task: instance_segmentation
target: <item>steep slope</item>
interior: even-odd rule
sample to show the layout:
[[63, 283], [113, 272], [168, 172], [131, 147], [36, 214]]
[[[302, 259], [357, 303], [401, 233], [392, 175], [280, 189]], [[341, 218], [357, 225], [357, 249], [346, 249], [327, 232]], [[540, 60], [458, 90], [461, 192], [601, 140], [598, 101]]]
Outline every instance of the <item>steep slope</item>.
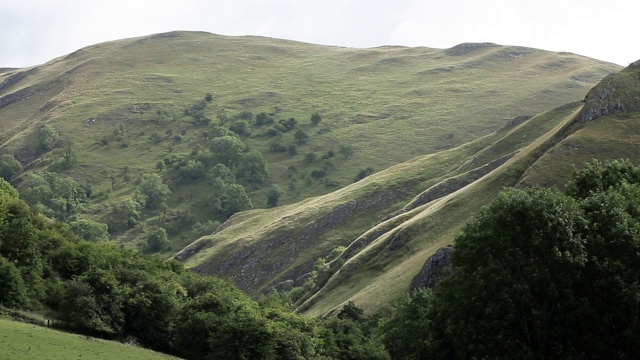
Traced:
[[[367, 248], [356, 257], [349, 260], [313, 297], [302, 304], [301, 310], [317, 315], [331, 312], [341, 304], [349, 300], [359, 303], [371, 310], [379, 309], [383, 302], [407, 290], [408, 283], [428, 256], [432, 255], [438, 248], [451, 243], [456, 232], [469, 217], [505, 186], [563, 186], [574, 167], [594, 158], [603, 160], [625, 158], [640, 163], [640, 153], [637, 149], [640, 114], [638, 104], [640, 97], [640, 63], [635, 63], [619, 73], [608, 76], [588, 93], [583, 106], [566, 116], [557, 112], [548, 119], [558, 125], [523, 149], [505, 164], [468, 186], [417, 209], [411, 217], [404, 219], [375, 240], [380, 245]], [[411, 249], [407, 255], [398, 259], [392, 246], [398, 239], [403, 242], [402, 247]], [[385, 267], [384, 271], [374, 271], [381, 263]]]
[[[9, 70], [0, 74], [0, 150], [15, 155], [29, 171], [52, 170], [62, 155], [38, 150], [38, 133], [45, 123], [74, 142], [77, 164], [69, 169], [56, 169], [80, 182], [92, 185], [94, 195], [81, 217], [106, 222], [110, 207], [132, 197], [137, 179], [144, 173], [155, 172], [158, 162], [172, 163], [189, 158], [197, 145], [209, 149], [211, 126], [184, 114], [208, 92], [214, 96], [203, 114], [217, 124], [219, 118], [227, 128], [247, 118], [249, 127], [240, 137], [250, 149], [260, 151], [268, 162], [269, 177], [263, 184], [244, 183], [255, 207], [264, 207], [270, 184], [278, 184], [284, 191], [279, 202], [289, 203], [324, 194], [351, 183], [359, 171], [369, 167], [377, 171], [418, 156], [458, 146], [502, 127], [507, 119], [532, 114], [582, 97], [596, 81], [619, 67], [573, 54], [548, 52], [528, 48], [487, 44], [462, 44], [450, 49], [387, 47], [368, 49], [350, 49], [255, 37], [226, 37], [204, 33], [174, 32], [93, 45], [34, 68]], [[211, 210], [200, 201], [213, 191], [208, 181], [198, 180], [181, 183], [161, 172], [173, 191], [164, 214], [142, 209], [142, 224], [163, 226], [167, 218], [173, 222], [170, 236], [176, 251], [194, 239], [188, 230], [193, 222], [211, 220]], [[297, 142], [293, 132], [274, 131], [254, 124], [255, 114], [269, 113], [277, 120], [297, 119], [297, 128], [309, 134], [309, 140]], [[354, 154], [312, 161], [303, 155], [313, 153], [318, 159], [342, 148], [349, 147]], [[143, 235], [140, 225], [115, 235], [122, 240], [140, 239]], [[308, 118], [317, 111], [323, 119], [318, 126], [310, 124]], [[279, 151], [297, 145], [289, 154]]]
[[[281, 208], [279, 212], [267, 211], [242, 213], [233, 218], [216, 234], [199, 240], [180, 254], [196, 271], [220, 273], [232, 278], [243, 288], [253, 291], [300, 286], [304, 295], [299, 299], [300, 310], [313, 315], [326, 315], [350, 300], [369, 310], [378, 310], [395, 297], [408, 290], [409, 283], [428, 257], [441, 247], [450, 243], [463, 223], [506, 186], [559, 185], [564, 183], [574, 164], [579, 165], [592, 158], [607, 159], [624, 157], [640, 162], [640, 153], [637, 149], [640, 116], [638, 104], [640, 97], [640, 71], [635, 63], [628, 68], [607, 77], [589, 92], [583, 103], [573, 102], [535, 117], [516, 119], [503, 129], [457, 148], [417, 158], [371, 176], [362, 181], [328, 195]], [[347, 246], [340, 256], [326, 265], [313, 262], [319, 257], [327, 257], [337, 246]]]

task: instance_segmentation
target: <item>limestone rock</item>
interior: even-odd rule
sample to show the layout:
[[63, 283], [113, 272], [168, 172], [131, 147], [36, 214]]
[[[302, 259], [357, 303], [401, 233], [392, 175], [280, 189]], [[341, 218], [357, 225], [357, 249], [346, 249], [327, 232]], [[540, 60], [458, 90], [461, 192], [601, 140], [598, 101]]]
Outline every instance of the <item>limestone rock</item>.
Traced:
[[453, 245], [448, 245], [448, 246], [438, 249], [435, 254], [428, 258], [421, 270], [413, 279], [410, 286], [412, 292], [421, 288], [427, 288], [433, 290], [441, 280], [447, 270], [451, 268], [451, 255], [454, 249]]

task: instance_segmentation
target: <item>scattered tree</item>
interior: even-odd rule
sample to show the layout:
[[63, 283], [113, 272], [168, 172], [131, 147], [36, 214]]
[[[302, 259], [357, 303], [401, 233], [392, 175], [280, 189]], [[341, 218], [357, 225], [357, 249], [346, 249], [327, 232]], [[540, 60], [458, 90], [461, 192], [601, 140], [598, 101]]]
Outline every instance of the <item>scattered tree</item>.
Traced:
[[349, 145], [342, 145], [339, 150], [340, 154], [345, 158], [347, 158], [353, 155], [354, 151], [352, 147]]
[[163, 227], [154, 227], [148, 232], [146, 240], [147, 250], [149, 252], [156, 252], [164, 250], [168, 248], [169, 244], [168, 236], [166, 231]]
[[307, 133], [306, 132], [302, 130], [299, 130], [294, 134], [294, 138], [299, 146], [300, 145], [304, 144], [307, 141], [309, 137]]
[[85, 220], [78, 220], [68, 223], [72, 231], [79, 236], [88, 241], [95, 242], [103, 242], [108, 240], [109, 238], [108, 228], [107, 224], [96, 222], [89, 220], [83, 219]]
[[7, 182], [11, 182], [15, 177], [17, 175], [23, 170], [22, 166], [19, 161], [15, 159], [14, 155], [10, 154], [5, 154], [0, 157], [0, 177], [7, 181]]
[[146, 208], [156, 208], [166, 201], [171, 194], [171, 191], [167, 185], [162, 182], [162, 178], [157, 174], [153, 173], [147, 173], [142, 176], [140, 183], [137, 187], [139, 192], [144, 198], [144, 203]]
[[312, 114], [310, 120], [311, 122], [314, 126], [319, 124], [320, 123], [322, 119], [320, 115], [316, 112], [317, 113]]
[[242, 141], [235, 136], [221, 136], [213, 139], [211, 143], [211, 151], [214, 156], [214, 158], [217, 162], [222, 164], [229, 168], [235, 167], [241, 159], [243, 153], [246, 147]]
[[274, 207], [278, 205], [282, 192], [278, 185], [274, 184], [269, 191], [267, 197], [267, 205], [270, 207]]

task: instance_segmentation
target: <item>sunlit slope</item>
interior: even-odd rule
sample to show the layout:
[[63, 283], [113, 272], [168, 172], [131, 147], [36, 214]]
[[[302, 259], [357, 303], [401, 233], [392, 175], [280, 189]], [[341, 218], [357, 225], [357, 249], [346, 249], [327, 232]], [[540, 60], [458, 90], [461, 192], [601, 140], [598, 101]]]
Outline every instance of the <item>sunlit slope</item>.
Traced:
[[[150, 171], [155, 163], [170, 153], [184, 153], [200, 142], [201, 128], [191, 128], [180, 119], [183, 110], [206, 93], [213, 93], [215, 100], [209, 116], [215, 120], [217, 113], [224, 110], [230, 116], [242, 111], [278, 113], [281, 118], [295, 117], [301, 123], [307, 123], [311, 113], [318, 112], [323, 116], [322, 126], [308, 129], [311, 137], [298, 156], [290, 157], [268, 151], [271, 141], [256, 128], [246, 143], [252, 148], [262, 151], [270, 162], [271, 181], [284, 187], [294, 186], [284, 194], [284, 201], [300, 200], [335, 190], [320, 184], [292, 184], [286, 170], [294, 165], [305, 171], [311, 170], [304, 162], [304, 154], [313, 151], [321, 154], [339, 144], [350, 144], [354, 150], [353, 156], [338, 163], [331, 175], [333, 183], [343, 186], [351, 182], [362, 163], [379, 170], [420, 155], [458, 146], [501, 127], [507, 118], [538, 113], [567, 102], [579, 99], [603, 76], [619, 68], [614, 65], [571, 54], [489, 44], [463, 44], [448, 50], [421, 48], [389, 47], [358, 49], [323, 46], [260, 37], [229, 37], [190, 32], [174, 32], [141, 38], [121, 40], [88, 47], [35, 68], [0, 74], [0, 145], [3, 150], [18, 154], [21, 161], [38, 166], [39, 162], [33, 151], [36, 128], [48, 122], [62, 134], [68, 134], [79, 143], [79, 166], [69, 172], [76, 178], [128, 166], [133, 170]], [[94, 143], [96, 138], [109, 134], [121, 124], [129, 134], [147, 133], [139, 137], [132, 136], [127, 148], [101, 148]], [[145, 138], [152, 132], [162, 133], [168, 129], [185, 134], [182, 142], [154, 147]], [[177, 122], [157, 121], [157, 109], [179, 118]], [[109, 180], [97, 178], [97, 183], [107, 188]]]
[[[520, 126], [521, 136], [536, 135], [536, 140], [521, 150], [503, 165], [469, 185], [440, 199], [435, 200], [396, 219], [391, 219], [368, 232], [376, 235], [370, 246], [348, 260], [318, 292], [301, 306], [301, 310], [316, 315], [329, 314], [347, 301], [353, 301], [370, 310], [378, 309], [390, 300], [407, 291], [409, 283], [426, 259], [440, 247], [451, 243], [455, 235], [472, 214], [489, 201], [505, 186], [554, 186], [562, 188], [568, 179], [574, 167], [579, 167], [593, 158], [603, 160], [626, 158], [636, 163], [640, 163], [640, 152], [637, 146], [640, 139], [640, 63], [636, 63], [617, 74], [610, 75], [590, 91], [579, 109], [567, 114], [556, 112], [546, 113], [548, 124], [558, 124], [543, 135], [526, 134], [525, 129], [535, 121], [543, 119], [537, 117]], [[399, 251], [407, 254], [403, 257], [398, 256]]]
[[[491, 174], [525, 148], [538, 141], [576, 111], [581, 104], [574, 102], [519, 124], [511, 126], [459, 147], [432, 155], [426, 155], [392, 167], [333, 193], [270, 210], [256, 210], [236, 215], [216, 234], [198, 240], [178, 256], [197, 272], [214, 273], [233, 279], [238, 286], [253, 293], [266, 290], [286, 280], [293, 280], [295, 286], [300, 286], [317, 258], [327, 256], [333, 248], [340, 246], [348, 247], [341, 257], [347, 261], [318, 294], [304, 305], [303, 310], [316, 303], [325, 294], [331, 298], [327, 301], [333, 306], [345, 301], [391, 269], [411, 259], [424, 262], [425, 258], [414, 258], [415, 252], [429, 253], [425, 248], [451, 240], [451, 235], [466, 219], [473, 210], [472, 204], [468, 204], [442, 217], [428, 224], [421, 220], [425, 211], [429, 212], [449, 194]], [[400, 282], [396, 277], [394, 286], [408, 286], [410, 279], [419, 269], [421, 263], [414, 268], [407, 268]], [[494, 195], [488, 192], [479, 192], [475, 203], [478, 207]], [[429, 235], [416, 237], [417, 231], [433, 234], [437, 230], [440, 238]], [[400, 289], [387, 288], [389, 296], [397, 295]], [[505, 183], [494, 187], [496, 191], [512, 183]], [[403, 229], [413, 222], [417, 224], [408, 231]], [[338, 294], [350, 295], [336, 302]], [[350, 290], [339, 289], [338, 283]], [[417, 230], [426, 227], [434, 227], [427, 230]], [[361, 264], [367, 258], [366, 264]]]

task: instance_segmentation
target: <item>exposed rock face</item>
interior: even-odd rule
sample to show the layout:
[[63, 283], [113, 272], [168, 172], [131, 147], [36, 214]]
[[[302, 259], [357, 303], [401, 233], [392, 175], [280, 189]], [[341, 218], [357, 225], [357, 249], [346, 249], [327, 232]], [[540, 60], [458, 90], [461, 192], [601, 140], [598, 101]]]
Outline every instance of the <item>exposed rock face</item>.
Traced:
[[630, 112], [640, 110], [640, 70], [640, 61], [636, 61], [619, 73], [609, 75], [606, 77], [587, 94], [584, 101], [586, 103], [578, 116], [578, 121], [587, 123], [594, 120], [601, 116], [623, 112]]
[[435, 254], [428, 258], [421, 270], [413, 279], [410, 285], [410, 289], [412, 292], [421, 288], [427, 288], [433, 290], [438, 284], [444, 275], [446, 270], [450, 269], [452, 265], [451, 262], [451, 255], [454, 249], [453, 245], [448, 245], [448, 246], [438, 249]]
[[12, 104], [19, 101], [23, 101], [27, 99], [33, 94], [31, 90], [32, 89], [27, 88], [5, 96], [0, 98], [0, 108], [2, 108]]

